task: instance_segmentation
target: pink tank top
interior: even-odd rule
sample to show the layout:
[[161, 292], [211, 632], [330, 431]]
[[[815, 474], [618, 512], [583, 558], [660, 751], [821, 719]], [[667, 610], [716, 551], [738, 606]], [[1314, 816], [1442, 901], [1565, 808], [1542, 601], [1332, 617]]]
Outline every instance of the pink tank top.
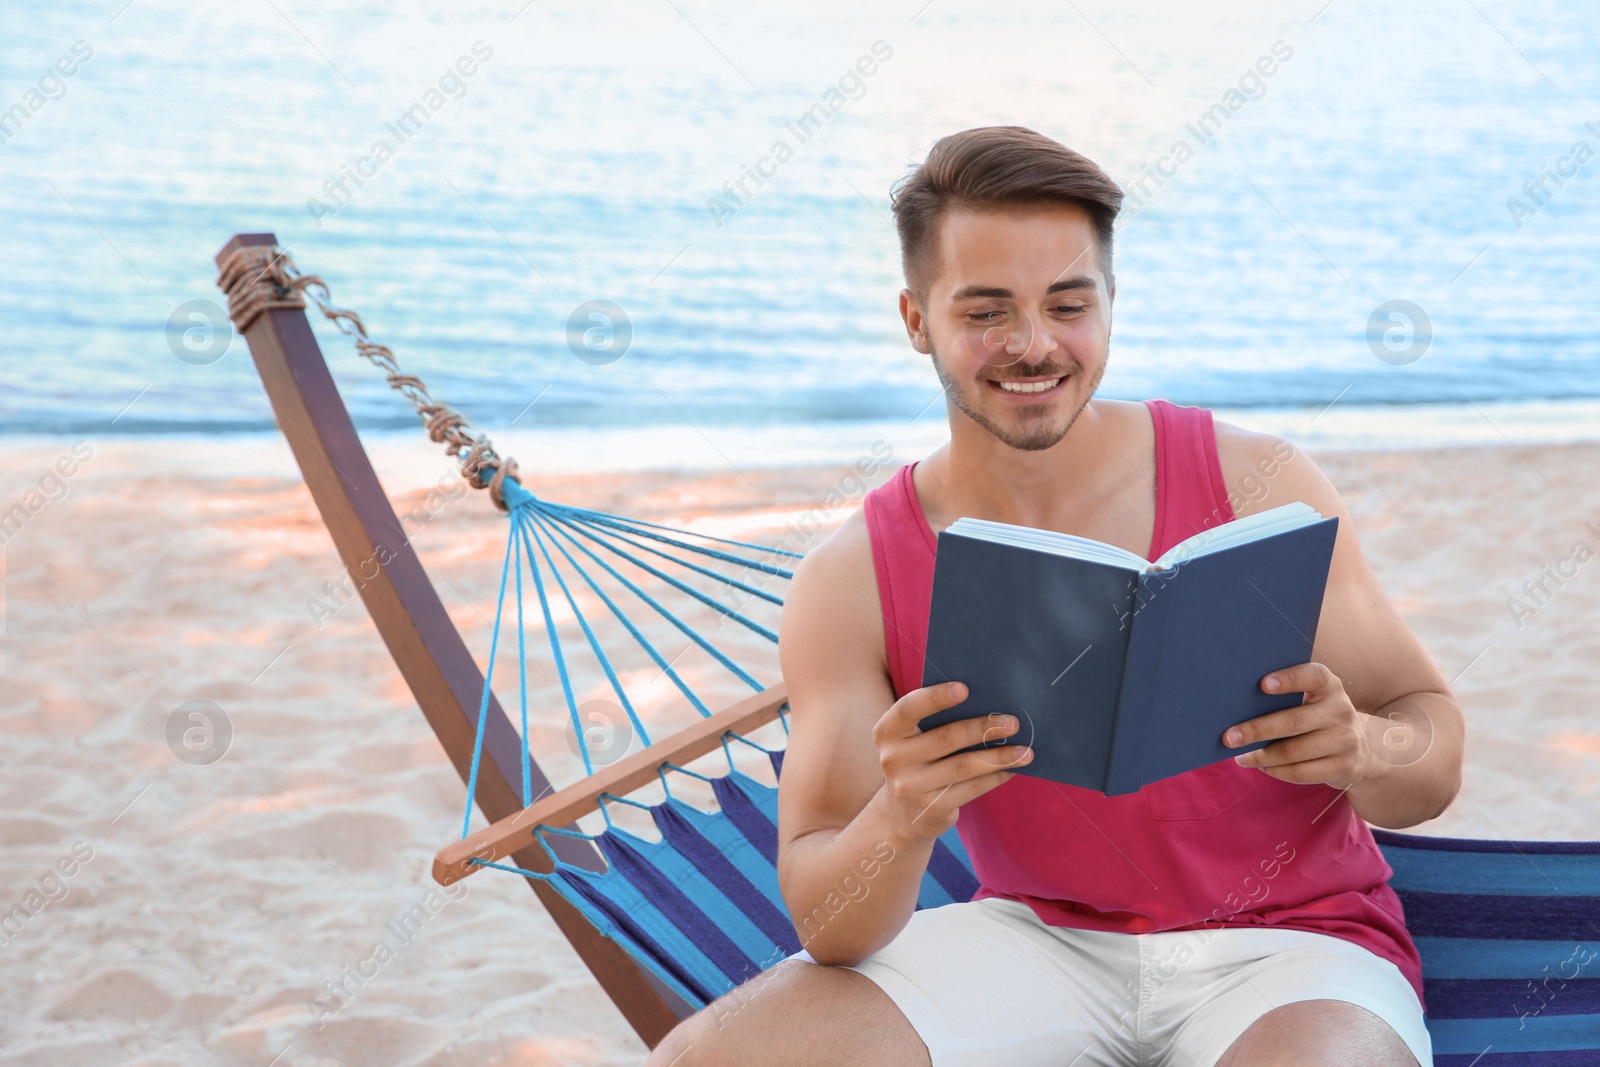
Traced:
[[[974, 898], [1001, 897], [1025, 903], [1048, 925], [1132, 932], [1266, 925], [1324, 933], [1354, 942], [1395, 963], [1423, 1000], [1420, 959], [1406, 927], [1400, 901], [1387, 882], [1392, 873], [1367, 826], [1341, 791], [1329, 786], [1288, 783], [1227, 759], [1118, 796], [1019, 775], [962, 807], [956, 826], [981, 886]], [[913, 462], [864, 500], [881, 600], [889, 666], [897, 697], [920, 687], [935, 562], [935, 537], [925, 518], [912, 481]], [[1147, 400], [1156, 430], [1156, 520], [1149, 560], [1194, 533], [1234, 519], [1218, 462], [1210, 410]]]

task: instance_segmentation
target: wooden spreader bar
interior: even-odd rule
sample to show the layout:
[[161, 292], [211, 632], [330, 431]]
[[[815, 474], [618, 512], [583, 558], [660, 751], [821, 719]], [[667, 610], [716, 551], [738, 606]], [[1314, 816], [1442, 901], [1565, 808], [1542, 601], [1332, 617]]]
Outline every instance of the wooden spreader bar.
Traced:
[[750, 732], [776, 719], [787, 702], [787, 688], [780, 683], [686, 728], [659, 743], [632, 754], [574, 784], [537, 800], [534, 804], [437, 852], [432, 869], [433, 879], [443, 886], [452, 884], [482, 868], [471, 860], [499, 861], [531, 846], [535, 826], [565, 827], [598, 808], [602, 793], [622, 796], [656, 779], [662, 766], [668, 763], [681, 765], [722, 746], [724, 734]]

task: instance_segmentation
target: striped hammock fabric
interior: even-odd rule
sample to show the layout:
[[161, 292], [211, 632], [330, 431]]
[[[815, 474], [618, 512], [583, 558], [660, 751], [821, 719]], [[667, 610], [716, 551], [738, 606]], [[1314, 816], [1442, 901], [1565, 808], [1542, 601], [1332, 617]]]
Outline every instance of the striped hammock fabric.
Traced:
[[[603, 833], [585, 836], [596, 843], [610, 868], [602, 874], [552, 859], [556, 870], [548, 875], [498, 864], [485, 864], [548, 881], [594, 925], [698, 1009], [801, 948], [780, 892], [777, 873], [777, 789], [731, 768], [727, 775], [708, 778], [721, 810], [708, 813], [671, 796], [654, 806], [614, 797], [649, 810], [662, 840], [649, 841], [609, 823]], [[979, 887], [967, 855], [953, 827], [937, 840], [915, 904], [918, 910], [970, 900]], [[781, 774], [783, 751], [767, 750], [775, 774]], [[576, 832], [543, 826], [534, 832], [547, 849], [544, 834]]]
[[1373, 834], [1395, 873], [1391, 881], [1403, 904], [1407, 923], [1422, 958], [1428, 1024], [1437, 1067], [1566, 1067], [1600, 1064], [1600, 842], [1499, 841], [1435, 838], [1375, 829]]

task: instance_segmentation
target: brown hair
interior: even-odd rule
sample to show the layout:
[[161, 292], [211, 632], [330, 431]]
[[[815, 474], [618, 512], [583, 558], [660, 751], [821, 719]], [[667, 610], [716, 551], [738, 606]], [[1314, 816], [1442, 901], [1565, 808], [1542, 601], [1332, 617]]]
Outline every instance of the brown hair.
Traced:
[[1033, 130], [1018, 126], [979, 127], [949, 135], [935, 142], [926, 159], [897, 183], [891, 194], [907, 284], [920, 300], [926, 295], [939, 225], [945, 212], [952, 208], [1001, 208], [1068, 202], [1087, 210], [1095, 233], [1099, 260], [1109, 285], [1112, 278], [1113, 225], [1123, 200], [1122, 190], [1099, 166], [1081, 154]]

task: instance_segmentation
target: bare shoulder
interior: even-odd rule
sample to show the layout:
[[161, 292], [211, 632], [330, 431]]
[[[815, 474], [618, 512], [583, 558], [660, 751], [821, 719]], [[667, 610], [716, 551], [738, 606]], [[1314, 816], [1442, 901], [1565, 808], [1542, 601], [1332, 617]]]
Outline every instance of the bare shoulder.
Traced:
[[788, 843], [819, 829], [839, 829], [848, 825], [884, 781], [872, 735], [873, 727], [895, 700], [887, 662], [870, 536], [863, 509], [858, 509], [833, 533], [807, 553], [795, 571], [778, 630], [781, 669], [790, 697], [791, 725], [779, 799], [780, 869], [785, 871]]
[[1148, 407], [1144, 401], [1115, 399], [1096, 396], [1090, 401], [1091, 407], [1102, 416], [1149, 424]]
[[[1409, 693], [1449, 692], [1447, 682], [1384, 591], [1362, 549], [1351, 514], [1331, 480], [1305, 452], [1284, 438], [1215, 421], [1218, 457], [1235, 515], [1250, 514], [1295, 501], [1308, 503], [1324, 517], [1338, 517], [1338, 528], [1312, 656], [1339, 675], [1355, 707], [1371, 712]], [[1459, 709], [1449, 712], [1452, 734], [1460, 737]]]
[[1347, 525], [1348, 517], [1336, 488], [1309, 455], [1288, 440], [1278, 435], [1251, 430], [1220, 420], [1214, 420], [1215, 436], [1219, 463], [1229, 502], [1236, 517], [1262, 511], [1295, 501], [1307, 503], [1323, 514], [1341, 516], [1341, 526]]
[[1086, 411], [1103, 430], [1112, 434], [1120, 441], [1137, 446], [1141, 442], [1153, 442], [1154, 430], [1148, 406], [1145, 402], [1104, 398], [1096, 396], [1090, 401]]
[[870, 586], [862, 592], [870, 594], [870, 607], [876, 612], [878, 603], [870, 533], [863, 506], [850, 513], [842, 524], [803, 556], [795, 570], [792, 586], [793, 590], [827, 589], [843, 583]]
[[863, 641], [881, 663], [886, 661], [881, 626], [881, 609], [870, 535], [863, 508], [858, 508], [833, 532], [806, 553], [794, 571], [780, 626], [780, 649], [788, 679], [791, 666], [804, 671], [819, 659], [830, 659], [844, 649], [858, 649]]

